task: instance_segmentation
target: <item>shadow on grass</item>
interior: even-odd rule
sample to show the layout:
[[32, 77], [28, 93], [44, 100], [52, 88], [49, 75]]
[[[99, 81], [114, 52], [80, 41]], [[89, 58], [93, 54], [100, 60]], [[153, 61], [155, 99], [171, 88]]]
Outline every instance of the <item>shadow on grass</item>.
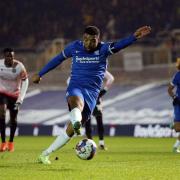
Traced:
[[1, 165], [3, 164], [0, 164], [0, 168], [5, 168], [20, 169], [27, 169], [25, 168], [29, 169], [31, 167], [36, 165], [37, 163], [32, 162], [24, 163], [10, 163], [6, 162], [8, 163]]
[[79, 170], [72, 168], [67, 168], [59, 166], [60, 167], [53, 167], [53, 165], [45, 165], [34, 162], [30, 162], [28, 163], [23, 163], [13, 164], [15, 163], [11, 164], [13, 163], [9, 164], [8, 163], [6, 164], [0, 164], [0, 169], [7, 169], [5, 168], [11, 169], [15, 169], [13, 170], [18, 169], [29, 170], [33, 168], [36, 171], [51, 172], [74, 172]]
[[0, 165], [0, 168], [10, 168], [14, 166], [11, 165]]
[[51, 172], [68, 172], [77, 171], [75, 169], [67, 168], [53, 168], [49, 169], [38, 169], [38, 171]]

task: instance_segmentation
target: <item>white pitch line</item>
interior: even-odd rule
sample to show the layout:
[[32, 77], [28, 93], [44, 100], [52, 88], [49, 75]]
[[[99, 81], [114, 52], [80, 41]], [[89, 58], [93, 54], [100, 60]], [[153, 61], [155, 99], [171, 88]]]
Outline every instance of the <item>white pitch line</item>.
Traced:
[[103, 107], [109, 106], [110, 105], [118, 101], [120, 101], [133, 96], [146, 91], [158, 86], [164, 84], [164, 82], [162, 83], [152, 83], [148, 84], [135, 88], [134, 89], [122, 94], [122, 93], [111, 99], [110, 99], [103, 101]]
[[[134, 89], [122, 94], [117, 95], [116, 97], [105, 101], [103, 101], [103, 107], [108, 106], [118, 101], [123, 100], [127, 98], [131, 97], [145, 91], [153, 88], [159, 85], [159, 83], [153, 83], [145, 85], [135, 88]], [[43, 123], [43, 124], [48, 125], [69, 120], [69, 114], [67, 111], [67, 114], [63, 114], [65, 115], [58, 117], [60, 118], [56, 118], [53, 120], [48, 121]]]
[[61, 116], [58, 117], [48, 121], [42, 123], [42, 124], [47, 125], [51, 125], [61, 123], [63, 123], [69, 120], [70, 120], [70, 116], [68, 110], [67, 113], [65, 115]]
[[[141, 93], [151, 89], [155, 87], [157, 87], [164, 84], [164, 82], [160, 82], [162, 83], [152, 83], [148, 84], [135, 88], [134, 89], [122, 94], [122, 93], [118, 95], [114, 98], [107, 100], [103, 101], [103, 107], [108, 106], [118, 101], [120, 101], [133, 96]], [[68, 111], [66, 115], [65, 113], [64, 115], [49, 121], [42, 123], [46, 125], [53, 123], [51, 122], [56, 123], [66, 121], [69, 119], [69, 115]], [[33, 91], [32, 91], [28, 93], [27, 92], [26, 98], [28, 98], [36, 95], [41, 93], [42, 92], [38, 89]]]
[[27, 98], [37, 95], [41, 93], [41, 90], [40, 89], [36, 89], [36, 90], [31, 91], [26, 94], [25, 98]]

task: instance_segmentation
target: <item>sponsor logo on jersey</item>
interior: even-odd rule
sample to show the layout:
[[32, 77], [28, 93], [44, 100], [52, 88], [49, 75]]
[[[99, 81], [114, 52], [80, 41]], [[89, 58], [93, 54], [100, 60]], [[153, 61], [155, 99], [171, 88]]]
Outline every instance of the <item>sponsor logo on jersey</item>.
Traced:
[[99, 56], [91, 57], [81, 57], [77, 56], [75, 57], [76, 61], [76, 62], [81, 63], [99, 63], [100, 61], [99, 60]]
[[14, 67], [12, 70], [13, 73], [16, 73], [16, 69]]

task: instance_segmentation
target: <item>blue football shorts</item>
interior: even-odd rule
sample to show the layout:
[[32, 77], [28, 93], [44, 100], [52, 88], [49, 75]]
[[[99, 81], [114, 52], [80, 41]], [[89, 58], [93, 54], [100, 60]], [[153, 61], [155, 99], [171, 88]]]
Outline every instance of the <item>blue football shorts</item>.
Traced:
[[66, 99], [70, 96], [77, 96], [81, 98], [84, 103], [84, 108], [82, 114], [83, 120], [87, 121], [90, 118], [93, 111], [95, 107], [97, 98], [98, 97], [98, 93], [91, 90], [89, 90], [85, 88], [78, 87], [74, 85], [69, 84], [69, 85], [66, 92]]
[[175, 105], [174, 108], [174, 122], [180, 122], [180, 105]]

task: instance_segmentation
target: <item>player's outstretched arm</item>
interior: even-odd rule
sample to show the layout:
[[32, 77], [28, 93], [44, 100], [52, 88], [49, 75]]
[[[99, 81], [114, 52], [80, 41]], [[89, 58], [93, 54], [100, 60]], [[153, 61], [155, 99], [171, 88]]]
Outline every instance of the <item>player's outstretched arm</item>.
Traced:
[[144, 26], [139, 28], [135, 31], [134, 36], [137, 38], [135, 39], [140, 39], [148, 35], [148, 33], [149, 35], [151, 31], [151, 27], [149, 26]]
[[125, 48], [133, 43], [138, 39], [140, 39], [144, 37], [150, 33], [151, 31], [151, 27], [149, 26], [144, 26], [139, 28], [133, 33], [133, 34], [125, 38], [121, 39], [116, 42], [110, 43], [109, 47], [108, 48], [108, 55], [116, 53], [122, 49]]
[[72, 48], [74, 44], [74, 42], [65, 47], [65, 49], [58, 55], [53, 58], [42, 68], [40, 72], [33, 75], [32, 80], [35, 83], [39, 83], [41, 79], [41, 77], [58, 66], [59, 65], [65, 60], [71, 57], [72, 57]]

